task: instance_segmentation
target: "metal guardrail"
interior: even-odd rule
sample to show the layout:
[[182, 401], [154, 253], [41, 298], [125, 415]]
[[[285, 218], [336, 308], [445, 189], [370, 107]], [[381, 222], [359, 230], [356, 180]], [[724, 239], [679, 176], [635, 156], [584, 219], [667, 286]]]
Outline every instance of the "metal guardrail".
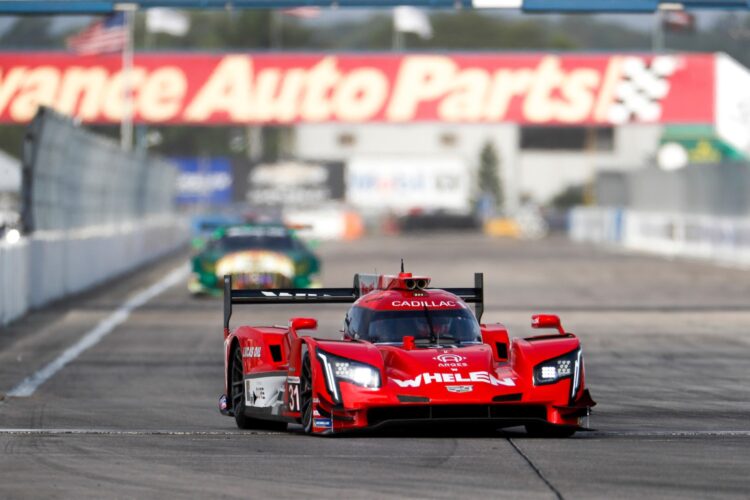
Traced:
[[124, 153], [115, 142], [84, 129], [68, 118], [47, 108], [41, 108], [28, 129], [23, 149], [22, 223], [25, 233], [42, 230], [61, 230], [100, 226], [113, 226], [121, 223], [141, 220], [150, 216], [173, 214], [177, 168], [165, 160], [139, 152]]
[[656, 213], [636, 210], [601, 207], [575, 207], [569, 214], [569, 236], [573, 241], [603, 244], [640, 252], [644, 252], [674, 257], [684, 257], [707, 260], [712, 262], [745, 267], [750, 266], [750, 216], [721, 216], [669, 213]]

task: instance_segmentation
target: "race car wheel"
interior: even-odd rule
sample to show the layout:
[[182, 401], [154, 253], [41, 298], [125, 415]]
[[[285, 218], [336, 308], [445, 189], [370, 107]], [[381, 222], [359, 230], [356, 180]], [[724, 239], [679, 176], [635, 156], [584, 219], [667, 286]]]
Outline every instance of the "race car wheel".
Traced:
[[252, 429], [275, 430], [280, 431], [286, 429], [287, 425], [285, 422], [281, 422], [261, 420], [252, 418], [245, 415], [245, 409], [246, 403], [244, 378], [241, 349], [236, 345], [232, 353], [232, 360], [230, 368], [230, 385], [232, 405], [234, 415], [237, 427], [241, 429]]
[[300, 402], [301, 422], [305, 433], [310, 434], [312, 431], [313, 422], [312, 385], [312, 373], [309, 355], [305, 353], [302, 361], [300, 383]]
[[525, 426], [527, 434], [532, 437], [557, 438], [567, 438], [573, 435], [577, 431], [576, 427], [556, 425], [537, 423], [532, 424], [526, 424]]
[[245, 391], [242, 354], [239, 346], [235, 346], [232, 353], [232, 361], [230, 369], [231, 395], [233, 412], [237, 426], [242, 429], [248, 429], [252, 428], [251, 421], [245, 414]]

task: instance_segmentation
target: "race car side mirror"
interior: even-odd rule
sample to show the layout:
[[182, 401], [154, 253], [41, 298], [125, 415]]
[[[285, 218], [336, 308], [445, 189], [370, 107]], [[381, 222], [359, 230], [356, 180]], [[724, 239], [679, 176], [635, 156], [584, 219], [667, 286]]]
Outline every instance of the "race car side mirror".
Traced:
[[415, 340], [414, 336], [404, 336], [402, 340], [403, 342], [403, 348], [406, 350], [413, 350], [416, 348], [415, 344]]
[[296, 317], [291, 319], [289, 323], [289, 327], [291, 332], [295, 333], [300, 330], [305, 330], [316, 329], [318, 325], [317, 320], [313, 318]]
[[546, 314], [541, 314], [539, 315], [533, 315], [531, 324], [532, 328], [553, 328], [557, 329], [561, 336], [566, 334], [566, 333], [561, 324], [560, 318], [556, 315]]

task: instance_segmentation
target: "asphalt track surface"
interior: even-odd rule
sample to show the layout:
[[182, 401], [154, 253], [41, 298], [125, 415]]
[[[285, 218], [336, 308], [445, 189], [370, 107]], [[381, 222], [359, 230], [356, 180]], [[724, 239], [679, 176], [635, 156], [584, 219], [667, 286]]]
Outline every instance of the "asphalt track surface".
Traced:
[[[750, 272], [688, 262], [619, 254], [552, 238], [535, 243], [488, 239], [478, 235], [450, 234], [394, 238], [368, 238], [353, 243], [321, 245], [326, 286], [349, 286], [353, 272], [397, 272], [399, 258], [404, 256], [408, 270], [434, 276], [434, 286], [471, 286], [473, 271], [484, 271], [487, 288], [485, 322], [503, 321], [516, 337], [530, 335], [529, 316], [535, 312], [560, 313], [565, 326], [582, 337], [590, 389], [598, 404], [589, 424], [597, 430], [565, 439], [530, 439], [521, 430], [476, 435], [452, 427], [442, 435], [393, 432], [378, 436], [321, 438], [298, 434], [240, 431], [216, 410], [222, 387], [221, 303], [214, 299], [194, 300], [187, 295], [184, 279], [132, 312], [27, 397], [5, 397], [0, 403], [0, 498], [222, 498], [386, 498], [749, 498], [750, 485]], [[0, 336], [0, 394], [5, 394], [56, 358], [140, 290], [148, 287], [186, 261], [180, 254], [95, 291], [39, 311], [3, 330]], [[345, 310], [332, 304], [312, 311], [279, 306], [236, 308], [233, 323], [282, 324], [291, 316], [315, 314], [321, 320], [318, 335], [336, 337]]]

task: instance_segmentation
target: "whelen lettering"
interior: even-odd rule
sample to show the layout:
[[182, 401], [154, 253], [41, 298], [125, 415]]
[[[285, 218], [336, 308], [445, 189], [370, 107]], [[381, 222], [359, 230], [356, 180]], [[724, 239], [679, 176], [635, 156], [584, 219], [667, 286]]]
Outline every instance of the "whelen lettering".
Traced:
[[423, 384], [428, 385], [432, 383], [466, 383], [470, 382], [479, 383], [485, 383], [494, 386], [503, 386], [512, 387], [516, 385], [512, 378], [507, 377], [500, 379], [485, 371], [475, 371], [465, 375], [457, 373], [426, 373], [418, 375], [415, 378], [403, 380], [393, 378], [392, 380], [400, 387], [419, 387]]

